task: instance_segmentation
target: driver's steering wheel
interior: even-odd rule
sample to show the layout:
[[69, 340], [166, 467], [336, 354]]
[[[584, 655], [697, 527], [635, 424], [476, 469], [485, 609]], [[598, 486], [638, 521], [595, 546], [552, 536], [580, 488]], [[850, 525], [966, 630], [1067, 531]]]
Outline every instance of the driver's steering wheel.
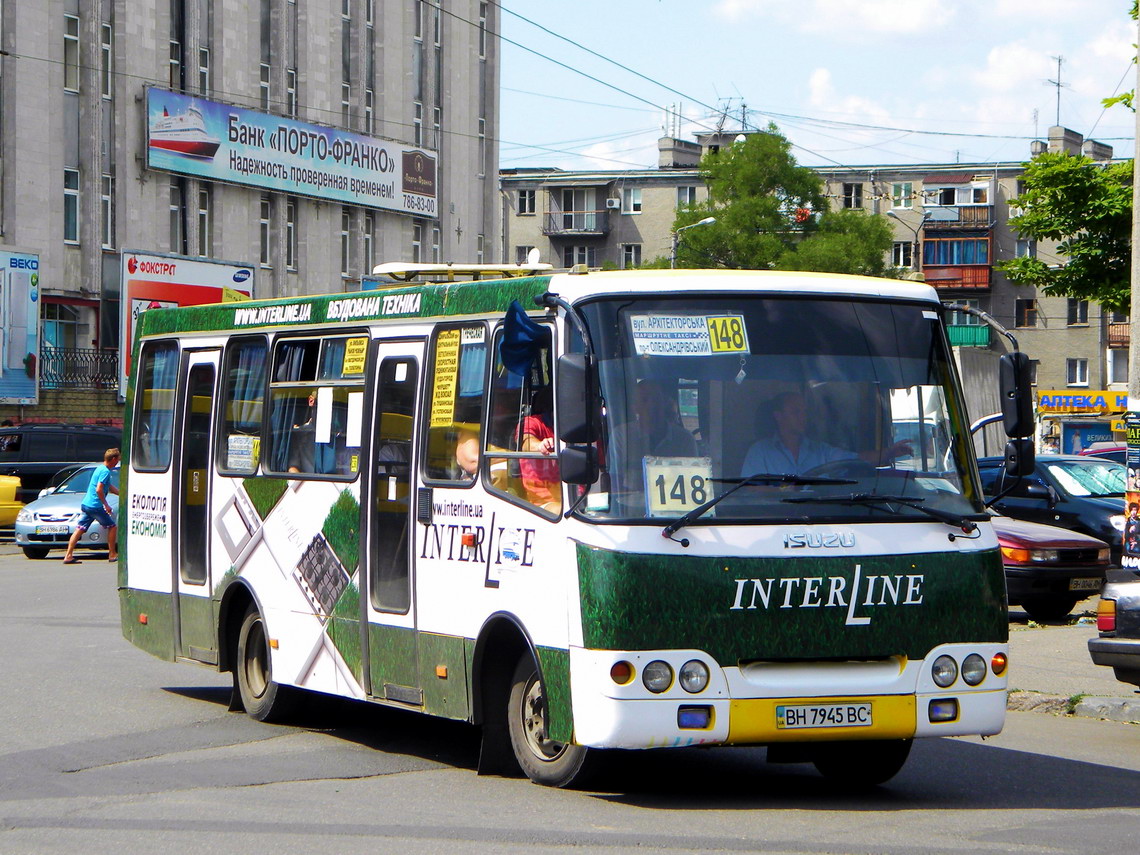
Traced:
[[806, 476], [846, 478], [854, 478], [858, 479], [873, 477], [878, 470], [874, 465], [859, 457], [852, 457], [825, 463], [815, 467], [802, 474]]

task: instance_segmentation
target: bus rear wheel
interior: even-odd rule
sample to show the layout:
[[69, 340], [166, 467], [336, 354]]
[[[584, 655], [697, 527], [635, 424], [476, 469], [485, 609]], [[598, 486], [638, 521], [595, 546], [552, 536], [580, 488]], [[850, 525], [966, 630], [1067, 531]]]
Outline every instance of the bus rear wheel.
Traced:
[[268, 639], [263, 618], [254, 605], [247, 612], [240, 627], [236, 651], [235, 680], [243, 706], [248, 715], [257, 720], [268, 722], [280, 720], [292, 709], [294, 699], [290, 687], [284, 687], [273, 681]]
[[589, 748], [550, 739], [547, 728], [547, 705], [544, 688], [533, 659], [527, 654], [520, 659], [513, 676], [507, 710], [507, 726], [513, 753], [523, 772], [535, 783], [556, 787], [567, 787], [582, 780], [586, 773]]
[[881, 740], [828, 743], [816, 746], [813, 759], [816, 769], [827, 779], [841, 786], [853, 789], [871, 787], [884, 783], [899, 772], [908, 758], [913, 740]]

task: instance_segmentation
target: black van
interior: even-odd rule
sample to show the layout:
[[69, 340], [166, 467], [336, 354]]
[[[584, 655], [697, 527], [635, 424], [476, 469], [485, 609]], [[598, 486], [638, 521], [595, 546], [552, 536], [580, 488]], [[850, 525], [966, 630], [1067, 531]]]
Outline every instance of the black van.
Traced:
[[0, 474], [20, 476], [21, 487], [17, 495], [18, 500], [26, 503], [37, 499], [40, 490], [48, 485], [53, 475], [70, 463], [102, 462], [106, 449], [121, 446], [121, 428], [109, 426], [53, 423], [0, 427]]

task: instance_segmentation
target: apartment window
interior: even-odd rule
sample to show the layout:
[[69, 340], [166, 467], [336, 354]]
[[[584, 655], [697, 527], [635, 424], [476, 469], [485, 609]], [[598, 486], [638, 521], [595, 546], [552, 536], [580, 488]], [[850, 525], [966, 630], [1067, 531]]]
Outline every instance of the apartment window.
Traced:
[[267, 268], [271, 267], [270, 245], [271, 225], [271, 198], [263, 195], [260, 199], [259, 238], [259, 263], [261, 267]]
[[204, 47], [199, 49], [199, 67], [198, 71], [199, 81], [199, 90], [202, 95], [208, 95], [210, 90], [210, 53], [208, 48]]
[[843, 183], [843, 207], [852, 209], [863, 207], [863, 187], [862, 183]]
[[65, 15], [64, 48], [64, 87], [66, 91], [78, 92], [79, 88], [79, 17], [71, 15]]
[[433, 263], [439, 263], [441, 259], [441, 228], [437, 225], [432, 227], [431, 259]]
[[571, 267], [577, 264], [584, 264], [590, 267], [596, 267], [596, 248], [592, 246], [566, 246], [563, 252], [563, 262], [565, 267]]
[[369, 213], [364, 215], [363, 222], [362, 247], [363, 251], [364, 271], [366, 274], [370, 274], [375, 266], [374, 245], [375, 219], [373, 214]]
[[913, 186], [912, 182], [898, 182], [892, 184], [892, 208], [896, 208], [909, 209], [913, 208]]
[[441, 145], [441, 136], [440, 132], [441, 128], [441, 107], [437, 105], [433, 109], [433, 133], [434, 147], [438, 149]]
[[412, 234], [412, 259], [413, 263], [417, 263], [422, 262], [422, 249], [424, 225], [422, 220], [414, 220]]
[[479, 56], [482, 59], [486, 57], [487, 37], [487, 26], [488, 4], [482, 1], [479, 5], [478, 40]]
[[913, 243], [910, 241], [898, 241], [893, 243], [892, 250], [892, 263], [895, 267], [902, 268], [913, 268]]
[[269, 110], [270, 106], [270, 102], [271, 90], [270, 86], [271, 68], [270, 63], [260, 63], [260, 106], [262, 110]]
[[414, 38], [417, 40], [422, 40], [423, 34], [424, 10], [424, 0], [415, 0], [414, 5]]
[[518, 206], [517, 215], [531, 215], [535, 214], [536, 208], [536, 191], [533, 189], [522, 189], [518, 191]]
[[114, 245], [114, 226], [113, 187], [113, 176], [109, 174], [102, 174], [101, 179], [101, 194], [100, 198], [101, 216], [101, 244], [103, 248], [112, 249]]
[[1130, 316], [1126, 313], [1115, 311], [1109, 313], [1109, 323], [1115, 324], [1128, 323]]
[[213, 248], [212, 235], [212, 195], [210, 187], [200, 187], [198, 195], [198, 255], [202, 257], [211, 257]]
[[1036, 241], [1031, 239], [1018, 239], [1016, 242], [1016, 257], [1037, 258], [1037, 252]]
[[989, 243], [987, 238], [944, 239], [927, 237], [923, 243], [923, 265], [985, 265], [989, 263], [988, 253]]
[[984, 187], [973, 187], [971, 193], [971, 200], [973, 204], [988, 204], [988, 188]]
[[183, 211], [181, 187], [178, 179], [171, 179], [169, 191], [169, 243], [171, 252], [185, 254], [185, 237], [183, 227]]
[[365, 89], [365, 107], [364, 105], [365, 119], [364, 127], [365, 133], [370, 135], [374, 133], [374, 92], [371, 88]]
[[341, 121], [343, 126], [347, 128], [350, 124], [351, 86], [349, 83], [342, 83], [341, 90]]
[[1128, 382], [1128, 372], [1129, 352], [1128, 348], [1110, 348], [1107, 354], [1107, 364], [1108, 382], [1114, 384], [1123, 384]]
[[169, 45], [169, 87], [176, 90], [181, 88], [182, 44], [176, 40], [170, 40]]
[[642, 212], [642, 193], [641, 188], [624, 188], [622, 191], [622, 214], [638, 214]]
[[482, 117], [478, 119], [478, 175], [483, 176], [486, 172], [487, 153], [486, 136], [486, 119]]
[[75, 244], [79, 242], [79, 196], [80, 178], [78, 169], [64, 169], [64, 242]]
[[1015, 322], [1017, 327], [1037, 327], [1037, 306], [1035, 298], [1018, 298], [1015, 302]]
[[342, 212], [340, 237], [341, 261], [341, 274], [343, 278], [349, 276], [350, 270], [350, 239], [351, 217], [348, 209], [343, 209]]
[[298, 115], [297, 84], [297, 72], [295, 68], [288, 68], [286, 71], [286, 108], [288, 116], [295, 119]]
[[695, 204], [697, 200], [696, 194], [697, 190], [696, 186], [681, 186], [677, 188], [677, 206], [680, 207], [688, 205]]
[[641, 265], [642, 255], [642, 244], [623, 244], [621, 248], [622, 256], [622, 269], [629, 269], [637, 267]]
[[528, 245], [519, 245], [515, 247], [515, 263], [519, 265], [525, 265], [529, 263], [529, 257], [530, 253], [535, 247]]
[[295, 197], [288, 197], [286, 204], [286, 269], [292, 271], [297, 270], [298, 258], [297, 224], [296, 220], [297, 205]]
[[1088, 360], [1083, 358], [1068, 358], [1066, 362], [1067, 386], [1088, 386]]
[[413, 139], [414, 145], [418, 147], [423, 145], [422, 119], [423, 117], [423, 105], [419, 102], [415, 102], [414, 107], [414, 111], [413, 128], [414, 126]]
[[[948, 325], [957, 326], [976, 326], [982, 324], [981, 320], [977, 316], [970, 313], [956, 310], [950, 313], [948, 317]], [[959, 299], [952, 302], [968, 306], [974, 309], [981, 309], [980, 299]]]
[[101, 27], [100, 48], [100, 70], [101, 92], [103, 99], [112, 99], [113, 87], [113, 63], [112, 44], [113, 32], [111, 24], [103, 23]]
[[476, 237], [476, 262], [480, 264], [484, 263], [485, 251], [485, 236], [479, 233]]
[[[433, 21], [433, 40], [436, 47], [441, 45], [442, 14], [440, 9], [433, 3], [432, 13]], [[442, 0], [436, 0], [437, 4]]]
[[1039, 360], [1030, 360], [1029, 365], [1030, 384], [1035, 387], [1038, 383], [1038, 378]]
[[1069, 298], [1067, 302], [1067, 324], [1071, 326], [1076, 325], [1088, 325], [1088, 301], [1073, 298]]

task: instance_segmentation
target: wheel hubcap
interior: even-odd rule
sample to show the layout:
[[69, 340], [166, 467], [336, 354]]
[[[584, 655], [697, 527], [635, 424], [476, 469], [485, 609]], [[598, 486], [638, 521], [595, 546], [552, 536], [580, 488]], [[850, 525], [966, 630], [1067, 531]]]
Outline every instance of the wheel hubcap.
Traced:
[[254, 697], [260, 698], [264, 693], [268, 685], [268, 658], [264, 630], [262, 623], [258, 622], [250, 627], [246, 645], [246, 655], [245, 672], [247, 684]]
[[545, 700], [540, 682], [532, 678], [524, 695], [521, 712], [527, 744], [536, 757], [545, 761], [556, 760], [565, 750], [565, 744], [550, 739], [547, 733], [545, 718]]

